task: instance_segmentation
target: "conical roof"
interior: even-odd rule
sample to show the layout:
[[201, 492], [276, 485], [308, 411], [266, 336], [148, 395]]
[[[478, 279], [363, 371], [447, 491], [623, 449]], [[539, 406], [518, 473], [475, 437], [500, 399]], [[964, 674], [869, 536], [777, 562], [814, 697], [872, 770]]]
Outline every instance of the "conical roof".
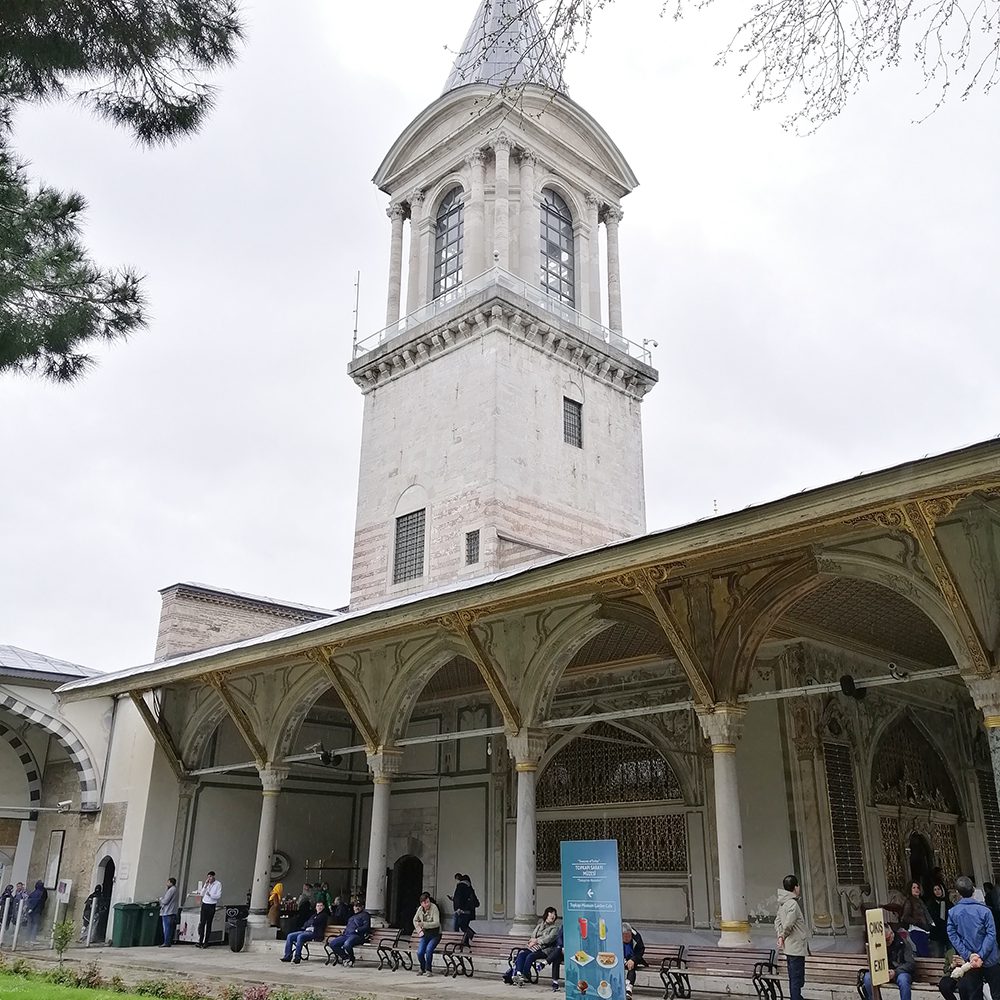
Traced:
[[567, 94], [562, 78], [562, 63], [550, 39], [546, 37], [535, 9], [535, 0], [481, 0], [469, 30], [445, 85], [444, 93], [466, 84], [479, 83], [502, 87], [514, 87], [527, 83], [537, 84]]

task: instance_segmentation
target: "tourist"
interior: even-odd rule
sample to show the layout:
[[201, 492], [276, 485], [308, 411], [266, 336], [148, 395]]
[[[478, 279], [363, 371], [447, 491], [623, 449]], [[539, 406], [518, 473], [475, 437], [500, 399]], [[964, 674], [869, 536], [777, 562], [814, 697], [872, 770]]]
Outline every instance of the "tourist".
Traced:
[[324, 882], [314, 887], [313, 898], [313, 902], [323, 902], [328, 913], [332, 910], [332, 897], [329, 890], [329, 882]]
[[37, 880], [32, 891], [27, 897], [25, 905], [25, 912], [27, 916], [27, 927], [31, 940], [35, 939], [41, 926], [42, 917], [47, 901], [47, 891], [42, 880]]
[[774, 924], [777, 937], [777, 948], [785, 953], [789, 982], [790, 1000], [802, 1000], [802, 990], [805, 980], [805, 959], [809, 952], [809, 944], [810, 932], [800, 904], [801, 886], [796, 875], [790, 874], [785, 877], [778, 895], [778, 909]]
[[[352, 915], [351, 908], [343, 898], [342, 896], [337, 896], [334, 901], [334, 904], [331, 916], [332, 923], [337, 926], [345, 926]], [[356, 905], [361, 905], [359, 901], [355, 901]]]
[[9, 884], [4, 887], [2, 894], [0, 894], [0, 921], [4, 921], [7, 925], [10, 921], [10, 913], [15, 904], [13, 899], [14, 889], [14, 884]]
[[347, 920], [342, 934], [327, 941], [327, 947], [338, 962], [342, 963], [346, 966], [354, 966], [355, 962], [354, 946], [365, 942], [371, 931], [371, 917], [360, 900], [355, 900], [353, 904], [354, 913]]
[[984, 979], [989, 986], [991, 995], [995, 998], [1000, 998], [1000, 952], [998, 948], [995, 923], [988, 907], [974, 899], [975, 886], [970, 877], [963, 876], [956, 879], [955, 885], [960, 897], [948, 914], [947, 928], [949, 939], [964, 963], [971, 963], [972, 967], [963, 976], [959, 988], [963, 997], [981, 997]]
[[176, 926], [178, 921], [178, 899], [176, 878], [170, 876], [166, 881], [164, 892], [160, 899], [160, 916], [162, 925], [163, 937], [162, 947], [171, 947], [174, 939]]
[[545, 908], [541, 919], [536, 925], [525, 947], [521, 948], [516, 954], [513, 966], [502, 976], [507, 986], [512, 984], [522, 987], [529, 980], [532, 966], [535, 961], [546, 956], [547, 952], [553, 948], [558, 936], [559, 928], [557, 924], [558, 916], [555, 907], [550, 906]]
[[311, 919], [314, 913], [315, 903], [313, 897], [313, 887], [311, 883], [305, 882], [297, 901], [297, 908], [296, 913], [291, 923], [291, 932], [296, 932], [302, 929]]
[[938, 987], [939, 991], [946, 1000], [956, 1000], [956, 995], [960, 989], [960, 982], [965, 970], [956, 972], [964, 966], [963, 959], [952, 948], [948, 948], [944, 956], [945, 960], [942, 977], [939, 982]]
[[315, 905], [315, 911], [303, 929], [288, 934], [285, 940], [285, 947], [283, 956], [279, 961], [300, 964], [302, 948], [307, 941], [323, 941], [325, 937], [328, 917], [328, 913], [324, 903], [318, 901]]
[[457, 872], [454, 877], [456, 881], [455, 895], [449, 898], [453, 901], [454, 913], [453, 931], [464, 933], [466, 943], [470, 942], [475, 933], [469, 925], [474, 916], [477, 900], [469, 876]]
[[217, 879], [215, 871], [208, 871], [202, 885], [190, 894], [200, 896], [201, 903], [198, 930], [198, 948], [205, 948], [209, 946], [215, 912], [222, 895], [222, 883]]
[[944, 885], [939, 882], [934, 884], [928, 906], [928, 910], [931, 920], [931, 925], [929, 945], [933, 957], [943, 957], [950, 946], [947, 931], [947, 918], [952, 905], [949, 899]]
[[627, 998], [631, 999], [636, 981], [636, 972], [638, 967], [646, 964], [643, 958], [644, 950], [644, 943], [640, 933], [628, 923], [622, 922], [623, 959], [626, 979], [625, 990]]
[[420, 897], [419, 905], [413, 920], [415, 931], [420, 939], [418, 946], [417, 955], [420, 968], [417, 975], [432, 974], [432, 959], [434, 950], [439, 942], [442, 932], [440, 912], [438, 906], [428, 892], [423, 892]]
[[[884, 931], [886, 943], [889, 969], [889, 982], [896, 985], [899, 991], [899, 1000], [911, 1000], [911, 988], [916, 958], [912, 943], [905, 937], [896, 934], [892, 926], [886, 923]], [[868, 1000], [873, 1000], [871, 972], [866, 970], [863, 981], [864, 990]]]
[[994, 919], [995, 926], [1000, 926], [1000, 889], [992, 882], [984, 881], [983, 885], [984, 899], [985, 905], [989, 908]]
[[564, 961], [564, 925], [560, 924], [557, 936], [555, 942], [550, 950], [546, 953], [546, 960], [551, 967], [552, 983], [552, 990], [555, 994], [560, 991], [559, 975], [561, 966]]
[[270, 927], [276, 928], [280, 926], [280, 922], [281, 906], [283, 898], [284, 890], [283, 882], [277, 881], [272, 888], [269, 894], [267, 920]]
[[902, 927], [906, 928], [917, 956], [926, 957], [930, 956], [929, 943], [929, 937], [933, 924], [932, 918], [922, 898], [920, 882], [914, 881], [909, 885], [909, 894], [906, 898], [900, 912], [899, 922]]
[[27, 893], [23, 882], [17, 882], [11, 900], [11, 905], [8, 913], [7, 922], [8, 927], [15, 923], [18, 918], [18, 911], [21, 902], [26, 900]]

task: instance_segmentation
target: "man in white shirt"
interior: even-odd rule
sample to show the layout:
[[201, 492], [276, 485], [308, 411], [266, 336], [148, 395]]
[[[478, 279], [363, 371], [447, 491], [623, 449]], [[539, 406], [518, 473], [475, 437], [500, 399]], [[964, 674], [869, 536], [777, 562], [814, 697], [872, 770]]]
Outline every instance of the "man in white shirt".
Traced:
[[200, 889], [193, 890], [193, 894], [201, 896], [201, 905], [199, 927], [199, 948], [204, 948], [208, 946], [213, 921], [216, 909], [222, 895], [222, 883], [217, 879], [214, 871], [209, 871]]

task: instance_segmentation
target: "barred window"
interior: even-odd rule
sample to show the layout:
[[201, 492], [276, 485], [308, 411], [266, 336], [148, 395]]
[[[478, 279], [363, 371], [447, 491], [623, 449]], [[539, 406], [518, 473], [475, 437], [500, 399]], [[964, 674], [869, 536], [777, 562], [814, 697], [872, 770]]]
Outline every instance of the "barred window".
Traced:
[[466, 533], [465, 540], [465, 559], [466, 565], [472, 565], [479, 562], [480, 550], [480, 533], [478, 529]]
[[564, 442], [578, 448], [582, 448], [582, 403], [578, 402], [567, 397], [563, 398]]
[[424, 574], [425, 525], [425, 509], [421, 509], [396, 518], [395, 533], [393, 583], [397, 583], [419, 578]]
[[552, 189], [543, 189], [540, 219], [541, 227], [541, 286], [548, 294], [571, 306], [575, 306], [574, 253], [574, 238], [572, 214], [565, 201]]
[[433, 297], [438, 298], [462, 284], [462, 278], [464, 235], [464, 193], [461, 187], [456, 186], [449, 191], [440, 204], [436, 215], [433, 282]]
[[614, 840], [618, 842], [619, 866], [622, 871], [688, 873], [689, 867], [686, 824], [684, 814], [667, 815], [584, 817], [561, 820], [541, 820], [537, 822], [536, 862], [539, 872], [560, 871], [560, 847], [563, 840]]
[[998, 802], [994, 776], [991, 771], [977, 770], [977, 778], [984, 820], [985, 836], [990, 862], [990, 871], [1000, 874], [1000, 808]]
[[853, 767], [849, 746], [830, 742], [824, 744], [824, 754], [828, 795], [833, 831], [834, 851], [838, 882], [842, 884], [857, 884], [865, 881], [864, 859], [861, 846], [861, 834]]

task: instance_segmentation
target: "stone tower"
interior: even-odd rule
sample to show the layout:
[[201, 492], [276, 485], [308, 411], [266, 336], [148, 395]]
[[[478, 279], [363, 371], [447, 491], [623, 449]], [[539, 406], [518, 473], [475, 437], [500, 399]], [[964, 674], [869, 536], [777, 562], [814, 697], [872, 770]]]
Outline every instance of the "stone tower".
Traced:
[[[351, 601], [353, 608], [479, 577], [555, 554], [566, 554], [645, 531], [640, 402], [658, 379], [647, 351], [623, 334], [619, 265], [620, 200], [638, 184], [625, 158], [601, 126], [566, 94], [557, 58], [541, 39], [537, 20], [527, 0], [483, 0], [442, 94], [405, 128], [375, 173], [374, 183], [389, 196], [391, 231], [386, 328], [357, 343], [349, 372], [365, 396]], [[404, 227], [409, 222], [405, 306], [402, 299]], [[599, 225], [606, 228], [607, 259], [602, 268]], [[606, 286], [608, 326], [602, 325], [602, 275]]]

